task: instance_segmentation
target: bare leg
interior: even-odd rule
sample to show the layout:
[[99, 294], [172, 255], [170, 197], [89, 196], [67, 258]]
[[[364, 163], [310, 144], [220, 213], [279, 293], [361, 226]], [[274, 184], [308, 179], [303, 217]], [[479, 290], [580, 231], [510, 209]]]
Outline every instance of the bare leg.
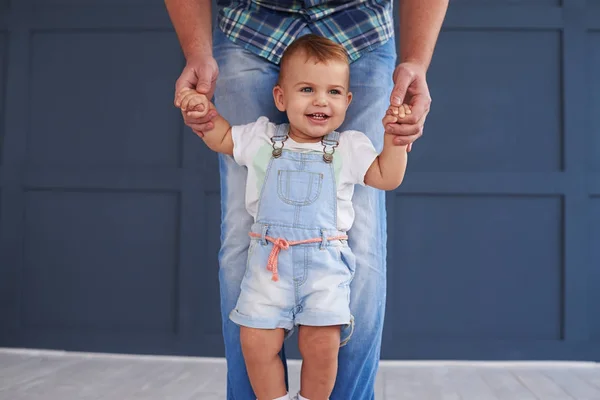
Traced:
[[332, 392], [336, 378], [338, 363], [338, 355], [340, 343], [340, 326], [324, 326], [320, 327], [310, 326], [299, 326], [299, 349], [303, 359], [301, 373], [301, 395], [306, 398], [312, 400], [327, 400]]
[[270, 400], [281, 397], [286, 395], [287, 391], [285, 383], [284, 371], [284, 367], [278, 354], [282, 347], [284, 338], [284, 329], [259, 329], [244, 327], [240, 328], [240, 336], [242, 351], [244, 356], [246, 367], [252, 388], [258, 400]]

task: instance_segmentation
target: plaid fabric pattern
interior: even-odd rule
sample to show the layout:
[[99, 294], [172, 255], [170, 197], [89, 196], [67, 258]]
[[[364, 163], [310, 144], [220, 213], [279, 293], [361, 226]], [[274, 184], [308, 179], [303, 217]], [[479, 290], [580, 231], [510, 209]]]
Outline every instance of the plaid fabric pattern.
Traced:
[[252, 52], [274, 63], [278, 64], [284, 51], [304, 28], [308, 27], [312, 32], [329, 38], [345, 47], [351, 61], [358, 59], [363, 53], [371, 50], [386, 42], [394, 33], [391, 0], [260, 0], [230, 1], [220, 0], [216, 2], [219, 7], [218, 22], [220, 29], [232, 40]]

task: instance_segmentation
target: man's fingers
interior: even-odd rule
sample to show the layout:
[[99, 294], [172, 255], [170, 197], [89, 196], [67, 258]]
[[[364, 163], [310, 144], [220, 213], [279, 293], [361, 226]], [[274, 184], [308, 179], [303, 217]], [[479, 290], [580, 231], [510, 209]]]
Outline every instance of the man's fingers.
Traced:
[[410, 152], [412, 148], [412, 143], [416, 140], [423, 135], [423, 129], [426, 118], [425, 116], [416, 124], [410, 125], [402, 123], [391, 124], [386, 127], [386, 133], [392, 134], [396, 135], [393, 142], [397, 145], [409, 145], [406, 151]]
[[422, 129], [422, 124], [412, 124], [412, 125], [401, 123], [395, 123], [387, 126], [386, 129], [386, 133], [402, 136], [411, 136], [419, 133]]
[[212, 130], [214, 127], [214, 123], [210, 120], [217, 115], [214, 110], [210, 110], [204, 117], [198, 118], [193, 115], [188, 115], [188, 113], [183, 111], [182, 112], [185, 124], [193, 130], [197, 134], [199, 132], [203, 133]]
[[395, 84], [392, 92], [390, 98], [390, 104], [397, 107], [401, 106], [405, 99], [408, 88], [412, 82], [414, 77], [406, 71], [402, 69], [403, 70], [399, 70], [395, 78]]
[[214, 123], [210, 122], [202, 124], [185, 124], [188, 126], [195, 132], [206, 132], [212, 130], [214, 127]]
[[415, 135], [411, 136], [405, 136], [407, 137], [400, 136], [396, 136], [393, 141], [394, 145], [405, 146], [407, 146], [407, 151], [408, 153], [412, 149], [412, 145], [416, 140], [420, 138], [421, 135]]
[[411, 117], [410, 122], [407, 117], [408, 123], [416, 123], [416, 121], [419, 121], [428, 114], [431, 104], [431, 97], [424, 95], [415, 95], [411, 100]]
[[212, 86], [212, 81], [213, 75], [212, 71], [207, 68], [204, 68], [197, 72], [198, 80], [195, 89], [200, 93], [204, 94], [208, 96]]
[[178, 101], [178, 95], [186, 89], [195, 89], [197, 82], [198, 82], [198, 78], [194, 69], [190, 67], [186, 67], [182, 72], [179, 78], [177, 79], [175, 87], [175, 106], [180, 108], [180, 104]]
[[204, 116], [200, 117], [188, 115], [188, 112], [181, 110], [181, 113], [184, 119], [185, 124], [188, 126], [205, 124], [210, 123], [212, 119], [218, 115], [216, 110], [212, 109], [207, 113]]
[[178, 95], [187, 89], [191, 89], [203, 94], [209, 96], [212, 87], [214, 71], [209, 68], [197, 68], [187, 65], [176, 82], [174, 103], [176, 107], [181, 107], [181, 102], [183, 99]]
[[[422, 133], [421, 133], [409, 136], [396, 136], [393, 141], [394, 145], [410, 145], [420, 137], [422, 136]], [[406, 149], [409, 151], [411, 150]]]

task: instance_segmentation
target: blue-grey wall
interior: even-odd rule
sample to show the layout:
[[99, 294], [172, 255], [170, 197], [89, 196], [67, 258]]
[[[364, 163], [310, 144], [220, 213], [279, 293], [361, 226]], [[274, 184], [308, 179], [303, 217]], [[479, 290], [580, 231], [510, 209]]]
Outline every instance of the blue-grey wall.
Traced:
[[[161, 0], [0, 0], [0, 345], [81, 350], [223, 356], [220, 326], [217, 253], [219, 245], [219, 191], [217, 159], [183, 124], [172, 104], [174, 82], [185, 62]], [[388, 299], [382, 358], [555, 359], [600, 360], [600, 49], [600, 2], [579, 0], [453, 0], [428, 77], [434, 101], [424, 134], [413, 149], [404, 186], [388, 195], [389, 229]]]

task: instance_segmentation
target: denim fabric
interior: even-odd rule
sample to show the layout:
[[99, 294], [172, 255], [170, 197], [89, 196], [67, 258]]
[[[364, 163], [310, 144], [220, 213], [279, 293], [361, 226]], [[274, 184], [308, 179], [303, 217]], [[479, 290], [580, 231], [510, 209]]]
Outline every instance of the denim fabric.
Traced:
[[[363, 400], [374, 399], [374, 385], [379, 361], [386, 297], [386, 227], [385, 192], [357, 185], [354, 195], [355, 221], [349, 233], [349, 244], [355, 256], [356, 268], [351, 287], [350, 307], [355, 318], [354, 334], [348, 344], [340, 349], [338, 374], [334, 390], [330, 398], [334, 400]], [[239, 341], [239, 327], [229, 319], [229, 313], [234, 309], [240, 293], [240, 286], [245, 273], [250, 239], [248, 235], [254, 221], [245, 208], [245, 193], [246, 169], [237, 165], [230, 156], [220, 156], [222, 219], [221, 250], [219, 254], [219, 272], [223, 329], [228, 370], [228, 400], [255, 400], [248, 378]], [[285, 114], [278, 111], [273, 103], [272, 90], [278, 75], [278, 66], [234, 44], [217, 29], [213, 38], [214, 54], [221, 72], [216, 85], [215, 104], [221, 114], [233, 124], [243, 124], [255, 121], [262, 115], [275, 123], [286, 122]], [[352, 63], [350, 89], [355, 94], [344, 123], [338, 130], [342, 131], [352, 129], [364, 132], [371, 140], [379, 152], [382, 148], [384, 131], [381, 121], [389, 104], [389, 97], [393, 88], [392, 75], [396, 60], [395, 41], [391, 39], [383, 45]]]

